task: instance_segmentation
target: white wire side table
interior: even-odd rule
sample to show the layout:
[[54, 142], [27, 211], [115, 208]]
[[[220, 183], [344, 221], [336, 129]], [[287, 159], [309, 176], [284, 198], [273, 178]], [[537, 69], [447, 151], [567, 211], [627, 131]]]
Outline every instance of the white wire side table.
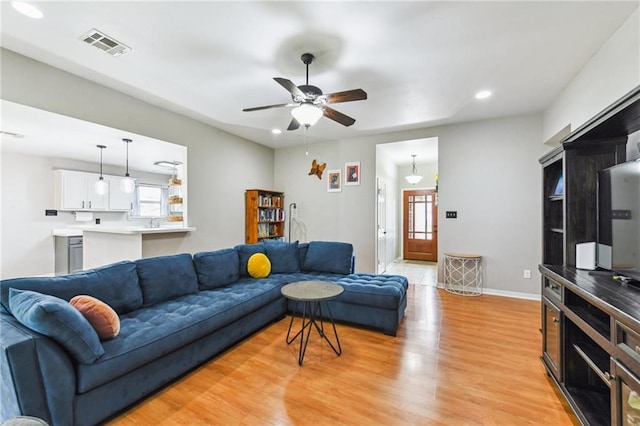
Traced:
[[444, 253], [444, 270], [445, 290], [454, 294], [466, 296], [478, 296], [482, 294], [482, 271], [481, 256], [472, 254]]

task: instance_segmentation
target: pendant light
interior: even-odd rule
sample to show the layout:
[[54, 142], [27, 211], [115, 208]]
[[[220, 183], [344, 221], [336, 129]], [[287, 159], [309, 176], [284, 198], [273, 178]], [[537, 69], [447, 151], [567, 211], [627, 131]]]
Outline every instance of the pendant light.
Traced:
[[120, 185], [120, 190], [125, 193], [130, 194], [134, 192], [135, 186], [135, 180], [130, 177], [128, 165], [129, 149], [129, 144], [133, 141], [130, 139], [122, 138], [123, 142], [125, 142], [126, 146], [126, 169], [125, 178], [121, 180]]
[[107, 193], [108, 189], [108, 184], [104, 181], [103, 174], [103, 150], [107, 147], [103, 145], [96, 145], [100, 150], [100, 175], [98, 181], [94, 185], [94, 189], [95, 193], [99, 195], [103, 195]]
[[417, 170], [415, 161], [416, 154], [411, 155], [413, 156], [412, 169], [412, 174], [408, 176], [405, 176], [406, 181], [412, 185], [414, 185], [418, 183], [422, 180], [423, 176], [417, 174]]

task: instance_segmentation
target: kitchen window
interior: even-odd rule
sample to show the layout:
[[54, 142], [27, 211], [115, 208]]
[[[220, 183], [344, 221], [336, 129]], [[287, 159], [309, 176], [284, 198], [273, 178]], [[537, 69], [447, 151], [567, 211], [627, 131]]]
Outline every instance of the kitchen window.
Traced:
[[136, 185], [134, 193], [134, 207], [132, 213], [132, 217], [141, 218], [164, 218], [167, 214], [167, 208], [168, 188], [165, 186], [141, 183]]

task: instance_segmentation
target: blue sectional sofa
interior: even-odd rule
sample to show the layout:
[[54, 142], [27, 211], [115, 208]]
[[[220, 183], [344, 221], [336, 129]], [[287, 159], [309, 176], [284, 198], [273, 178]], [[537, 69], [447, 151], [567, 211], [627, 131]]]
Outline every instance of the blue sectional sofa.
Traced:
[[[403, 317], [406, 305], [407, 278], [400, 276], [353, 273], [353, 247], [347, 243], [317, 241], [309, 243], [288, 243], [241, 245], [229, 249], [125, 261], [71, 275], [51, 277], [19, 278], [0, 281], [0, 361], [1, 389], [0, 422], [14, 416], [27, 415], [41, 418], [53, 425], [92, 425], [106, 419], [269, 324], [282, 318], [293, 308], [280, 293], [283, 284], [304, 280], [323, 280], [338, 282], [346, 289], [340, 297], [330, 302], [334, 318], [338, 321], [375, 328], [394, 336]], [[80, 294], [92, 296], [107, 304], [119, 315], [120, 331], [114, 339], [100, 341], [88, 322], [77, 321], [75, 309], [67, 301]], [[252, 278], [247, 270], [248, 259], [255, 253], [264, 253], [271, 262], [271, 274], [265, 278]]]

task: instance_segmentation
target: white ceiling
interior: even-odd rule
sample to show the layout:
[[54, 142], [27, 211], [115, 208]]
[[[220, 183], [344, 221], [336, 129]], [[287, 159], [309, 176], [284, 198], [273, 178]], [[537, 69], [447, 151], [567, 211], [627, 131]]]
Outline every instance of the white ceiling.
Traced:
[[[222, 2], [209, 1], [189, 2], [113, 2], [103, 1], [35, 2], [45, 16], [38, 21], [20, 15], [4, 0], [1, 5], [1, 46], [270, 147], [284, 147], [303, 143], [303, 129], [287, 133], [291, 110], [285, 108], [243, 113], [242, 108], [290, 102], [291, 97], [272, 77], [283, 77], [303, 85], [306, 72], [299, 55], [311, 51], [317, 58], [310, 68], [309, 82], [328, 93], [358, 88], [367, 91], [369, 100], [332, 105], [338, 110], [358, 120], [348, 129], [324, 117], [307, 132], [311, 141], [338, 140], [433, 125], [543, 111], [638, 6], [638, 1], [460, 2], [399, 1], [289, 2], [262, 1]], [[81, 36], [95, 28], [133, 48], [130, 52], [115, 58], [81, 41]], [[492, 89], [494, 96], [481, 102], [474, 99], [474, 93], [481, 89]], [[282, 135], [272, 135], [271, 128], [283, 128]]]
[[116, 166], [124, 169], [127, 151], [123, 138], [131, 139], [129, 146], [129, 169], [166, 174], [171, 173], [171, 169], [153, 165], [157, 161], [177, 161], [185, 164], [188, 152], [186, 147], [128, 132], [10, 102], [5, 100], [0, 100], [0, 107], [2, 118], [2, 130], [17, 134], [17, 136], [2, 134], [2, 150], [32, 155], [72, 159], [99, 164], [101, 152], [97, 145], [105, 145], [102, 153], [103, 164]]

